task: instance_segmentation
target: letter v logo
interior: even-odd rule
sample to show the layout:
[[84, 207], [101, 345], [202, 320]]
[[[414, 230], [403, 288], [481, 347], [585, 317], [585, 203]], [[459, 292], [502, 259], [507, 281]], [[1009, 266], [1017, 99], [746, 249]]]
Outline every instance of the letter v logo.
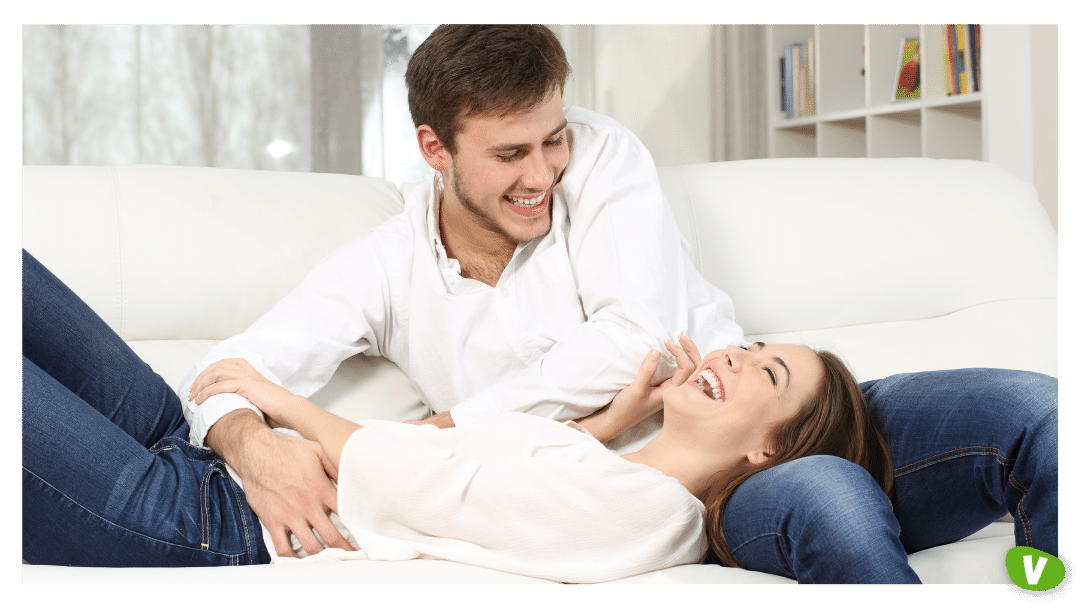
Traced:
[[1006, 556], [1006, 568], [1012, 581], [1018, 586], [1025, 590], [1040, 591], [1051, 589], [1061, 583], [1065, 576], [1065, 570], [1063, 562], [1053, 555], [1028, 547], [1017, 546], [1009, 550]]
[[1032, 568], [1033, 555], [1028, 554], [1023, 556], [1023, 560], [1026, 579], [1029, 586], [1033, 586], [1037, 585], [1040, 579], [1047, 562], [1047, 558], [1042, 556], [1039, 557], [1036, 567]]

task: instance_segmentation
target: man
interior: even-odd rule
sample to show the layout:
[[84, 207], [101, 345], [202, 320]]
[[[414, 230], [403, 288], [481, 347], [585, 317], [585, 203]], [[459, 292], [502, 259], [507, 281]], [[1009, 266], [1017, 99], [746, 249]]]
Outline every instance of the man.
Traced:
[[[292, 392], [309, 395], [325, 383], [340, 360], [361, 352], [389, 357], [411, 376], [436, 415], [424, 422], [439, 426], [466, 425], [501, 411], [525, 411], [559, 419], [576, 419], [606, 404], [632, 378], [645, 351], [684, 327], [707, 350], [743, 340], [726, 295], [704, 282], [678, 246], [681, 238], [663, 199], [651, 158], [635, 138], [608, 118], [560, 106], [567, 62], [553, 34], [541, 27], [457, 26], [439, 28], [417, 51], [406, 73], [419, 147], [439, 176], [410, 194], [405, 213], [327, 257], [295, 291], [245, 333], [221, 344], [196, 369], [225, 358], [242, 358]], [[1056, 380], [1033, 374], [984, 369], [893, 376], [863, 385], [890, 442], [897, 467], [897, 491], [892, 503], [861, 468], [836, 458], [806, 458], [757, 474], [736, 491], [723, 515], [724, 533], [737, 563], [744, 567], [816, 582], [915, 582], [906, 552], [959, 539], [1008, 511], [1017, 516], [1017, 542], [1057, 553]], [[292, 555], [289, 532], [307, 554], [328, 546], [346, 547], [327, 516], [337, 502], [316, 445], [272, 433], [241, 397], [218, 394], [200, 407], [185, 403], [194, 442], [209, 445], [241, 474], [250, 506], [266, 526], [279, 555]], [[193, 397], [212, 380], [192, 370], [183, 390]]]
[[[569, 69], [558, 39], [543, 26], [439, 27], [414, 53], [406, 77], [420, 151], [438, 175], [409, 194], [404, 213], [329, 255], [296, 290], [242, 334], [220, 344], [186, 377], [180, 392], [191, 400], [213, 379], [201, 371], [217, 360], [241, 358], [292, 392], [309, 396], [327, 381], [340, 361], [358, 353], [387, 356], [412, 378], [435, 415], [424, 422], [438, 426], [465, 425], [503, 411], [525, 411], [561, 420], [578, 419], [607, 404], [617, 391], [631, 383], [646, 352], [684, 329], [705, 349], [744, 341], [727, 296], [702, 279], [679, 244], [682, 238], [661, 193], [653, 160], [638, 140], [611, 119], [576, 108], [563, 112], [561, 94]], [[249, 504], [269, 531], [278, 554], [293, 555], [290, 532], [306, 554], [326, 546], [347, 547], [326, 513], [335, 509], [336, 497], [316, 445], [272, 432], [242, 396], [218, 394], [199, 406], [185, 403], [193, 443], [208, 445], [240, 473]]]

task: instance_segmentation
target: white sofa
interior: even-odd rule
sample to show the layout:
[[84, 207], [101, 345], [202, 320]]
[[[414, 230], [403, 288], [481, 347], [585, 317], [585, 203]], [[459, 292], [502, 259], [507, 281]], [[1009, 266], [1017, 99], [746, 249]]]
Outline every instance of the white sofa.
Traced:
[[[732, 295], [738, 319], [750, 339], [797, 342], [838, 350], [862, 380], [909, 371], [975, 366], [1026, 369], [1057, 376], [1057, 236], [1031, 187], [989, 163], [929, 159], [769, 159], [661, 168], [663, 188], [688, 241], [692, 258], [707, 278]], [[402, 210], [400, 188], [381, 179], [339, 175], [157, 166], [68, 167], [26, 166], [23, 185], [24, 247], [74, 289], [173, 386], [214, 343], [240, 332], [290, 290], [328, 251]], [[203, 582], [547, 583], [539, 580], [436, 559], [397, 563], [361, 562], [209, 569], [196, 579]], [[388, 361], [359, 357], [346, 362], [314, 401], [348, 417], [416, 418], [427, 414], [408, 378]], [[998, 522], [967, 540], [913, 554], [909, 560], [925, 582], [1009, 582], [1003, 556], [1013, 544], [1011, 524]], [[29, 583], [189, 582], [192, 576], [174, 569], [110, 570], [23, 565], [23, 581]], [[792, 582], [776, 576], [696, 564], [615, 581], [625, 583], [690, 582]]]

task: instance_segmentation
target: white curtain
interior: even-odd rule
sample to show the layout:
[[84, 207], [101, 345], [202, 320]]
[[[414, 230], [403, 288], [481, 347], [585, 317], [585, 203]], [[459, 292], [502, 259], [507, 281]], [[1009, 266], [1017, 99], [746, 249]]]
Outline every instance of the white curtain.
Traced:
[[384, 26], [228, 25], [178, 26], [27, 25], [23, 27], [23, 164], [103, 165], [141, 163], [300, 171], [332, 171], [385, 177], [395, 182], [420, 181], [431, 172], [418, 153], [406, 99], [403, 73], [410, 55], [435, 26], [412, 25]]
[[[435, 27], [430, 25], [223, 25], [179, 26], [27, 25], [23, 27], [24, 164], [112, 164], [149, 163], [365, 174], [384, 177], [397, 183], [422, 181], [432, 172], [419, 155], [406, 100], [404, 73], [409, 57]], [[711, 27], [709, 73], [691, 76], [710, 80], [709, 118], [699, 137], [709, 138], [712, 161], [765, 157], [765, 135], [763, 25], [716, 25]], [[573, 71], [564, 96], [565, 103], [598, 109], [595, 84], [598, 70], [613, 68], [597, 64], [596, 25], [551, 25], [567, 52]]]

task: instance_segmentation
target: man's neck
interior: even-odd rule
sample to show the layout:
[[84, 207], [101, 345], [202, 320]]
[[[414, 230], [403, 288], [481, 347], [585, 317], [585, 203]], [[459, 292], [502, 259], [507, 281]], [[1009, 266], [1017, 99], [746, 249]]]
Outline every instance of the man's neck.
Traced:
[[474, 223], [454, 222], [454, 214], [446, 213], [445, 196], [439, 205], [438, 228], [443, 245], [448, 257], [458, 260], [463, 277], [480, 281], [491, 286], [495, 286], [516, 250], [516, 244], [505, 237]]

